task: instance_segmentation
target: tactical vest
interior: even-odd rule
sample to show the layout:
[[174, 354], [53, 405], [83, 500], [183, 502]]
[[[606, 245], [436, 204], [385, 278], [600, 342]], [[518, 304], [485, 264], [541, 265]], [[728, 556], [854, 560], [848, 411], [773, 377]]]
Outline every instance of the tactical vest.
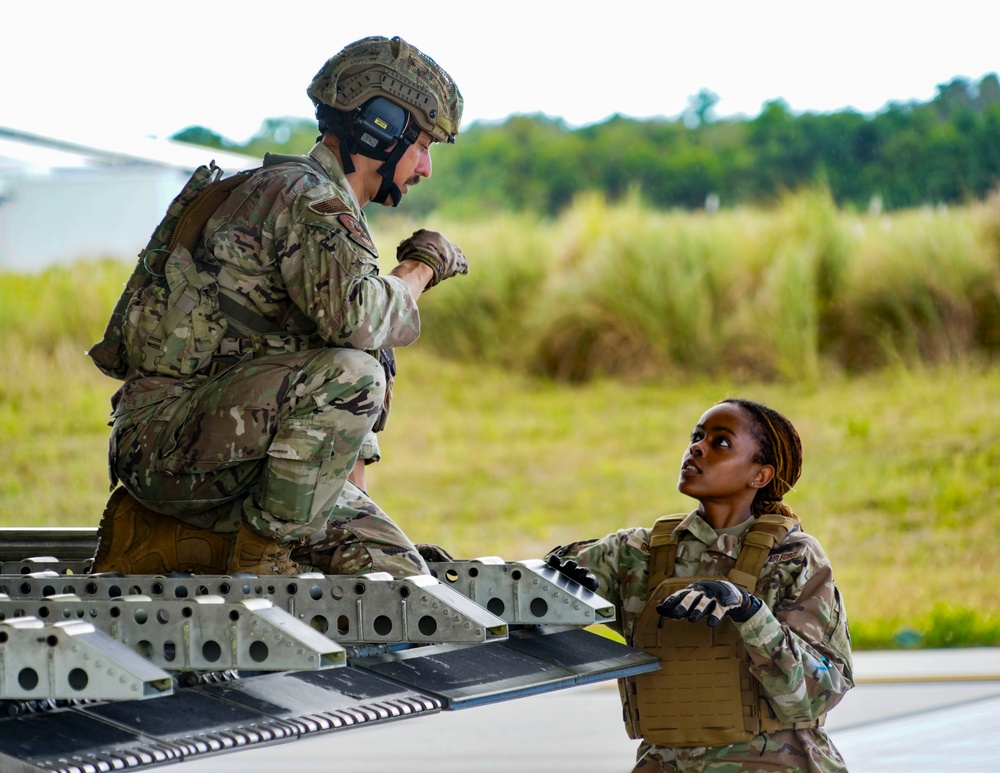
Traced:
[[[97, 365], [107, 376], [125, 380], [131, 368], [144, 374], [183, 378], [202, 372], [214, 372], [248, 354], [269, 351], [297, 351], [315, 346], [310, 336], [288, 333], [284, 325], [276, 324], [247, 308], [227, 269], [200, 265], [196, 255], [206, 222], [236, 187], [261, 169], [250, 169], [226, 178], [214, 163], [198, 168], [173, 202], [142, 253], [106, 327], [104, 338], [87, 352]], [[310, 167], [325, 180], [330, 176], [312, 157], [282, 156], [268, 153], [263, 167], [292, 162]], [[371, 353], [381, 360], [389, 378], [395, 373], [391, 350]], [[292, 304], [288, 320], [294, 318], [298, 328], [315, 327], [298, 308]]]
[[674, 531], [685, 515], [671, 515], [657, 519], [650, 537], [650, 568], [647, 602], [634, 628], [630, 644], [660, 657], [660, 670], [618, 680], [628, 736], [664, 747], [720, 746], [747, 741], [761, 733], [820, 726], [823, 720], [792, 724], [779, 722], [749, 669], [750, 659], [735, 624], [727, 617], [716, 627], [709, 627], [705, 619], [696, 623], [683, 619], [660, 618], [655, 606], [666, 597], [697, 580], [725, 579], [753, 593], [770, 550], [781, 543], [791, 529], [799, 524], [797, 517], [760, 515], [746, 534], [735, 567], [724, 577], [672, 577], [679, 540]]

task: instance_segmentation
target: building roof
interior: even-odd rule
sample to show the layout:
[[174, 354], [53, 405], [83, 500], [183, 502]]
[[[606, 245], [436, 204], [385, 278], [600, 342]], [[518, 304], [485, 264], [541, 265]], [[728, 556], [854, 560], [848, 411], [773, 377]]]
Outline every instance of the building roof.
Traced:
[[166, 167], [191, 173], [199, 166], [212, 160], [228, 173], [258, 166], [261, 159], [240, 154], [168, 140], [145, 137], [118, 143], [113, 147], [85, 144], [66, 139], [40, 135], [0, 126], [0, 175], [7, 173], [37, 175], [52, 174], [58, 170], [127, 167]]

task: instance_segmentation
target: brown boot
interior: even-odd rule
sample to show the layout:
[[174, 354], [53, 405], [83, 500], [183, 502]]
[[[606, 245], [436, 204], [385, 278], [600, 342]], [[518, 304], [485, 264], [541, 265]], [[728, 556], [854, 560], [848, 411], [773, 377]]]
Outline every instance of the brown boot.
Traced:
[[300, 565], [291, 559], [291, 552], [296, 543], [280, 543], [272, 538], [261, 535], [244, 522], [237, 535], [228, 569], [229, 574], [241, 572], [259, 575], [295, 575], [301, 572]]
[[113, 492], [103, 515], [98, 531], [98, 545], [91, 572], [116, 572], [124, 574], [162, 574], [175, 571], [209, 574], [225, 574], [231, 555], [234, 535], [218, 533], [190, 526], [171, 516], [158, 514], [138, 502], [122, 487]]

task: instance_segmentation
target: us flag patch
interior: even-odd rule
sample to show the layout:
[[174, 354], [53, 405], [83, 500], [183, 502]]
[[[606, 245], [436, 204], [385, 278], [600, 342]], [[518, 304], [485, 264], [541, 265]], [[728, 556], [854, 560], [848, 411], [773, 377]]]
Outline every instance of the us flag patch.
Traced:
[[320, 214], [332, 214], [349, 213], [352, 209], [339, 197], [334, 196], [332, 197], [312, 202], [309, 206], [310, 209]]

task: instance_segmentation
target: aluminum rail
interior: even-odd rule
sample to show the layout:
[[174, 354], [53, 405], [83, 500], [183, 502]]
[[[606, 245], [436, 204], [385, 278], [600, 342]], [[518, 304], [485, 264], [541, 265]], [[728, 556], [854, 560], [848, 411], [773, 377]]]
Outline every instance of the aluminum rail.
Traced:
[[[246, 669], [263, 671], [318, 670], [346, 665], [345, 649], [263, 598], [228, 601], [219, 596], [205, 595], [187, 599], [153, 599], [149, 596], [131, 595], [112, 599], [96, 598], [83, 599], [73, 594], [59, 594], [41, 598], [12, 598], [0, 593], [0, 615], [9, 620], [28, 616], [47, 621], [80, 621], [92, 626], [156, 666], [169, 671], [196, 671]], [[5, 684], [0, 686], [0, 698], [16, 698], [21, 696], [4, 694]], [[8, 650], [12, 658], [16, 651]]]
[[[69, 594], [84, 601], [112, 600], [125, 596], [149, 596], [150, 616], [160, 613], [159, 602], [212, 595], [230, 602], [249, 599], [266, 599], [296, 619], [339, 644], [373, 644], [480, 643], [505, 639], [508, 633], [507, 623], [445, 584], [428, 575], [395, 579], [385, 572], [354, 576], [303, 574], [295, 576], [153, 575], [67, 575], [49, 570], [22, 575], [0, 575], [0, 594], [7, 594], [9, 601], [0, 602], [0, 613], [15, 614], [21, 600], [38, 600]], [[163, 613], [170, 615], [170, 609], [164, 606]]]

